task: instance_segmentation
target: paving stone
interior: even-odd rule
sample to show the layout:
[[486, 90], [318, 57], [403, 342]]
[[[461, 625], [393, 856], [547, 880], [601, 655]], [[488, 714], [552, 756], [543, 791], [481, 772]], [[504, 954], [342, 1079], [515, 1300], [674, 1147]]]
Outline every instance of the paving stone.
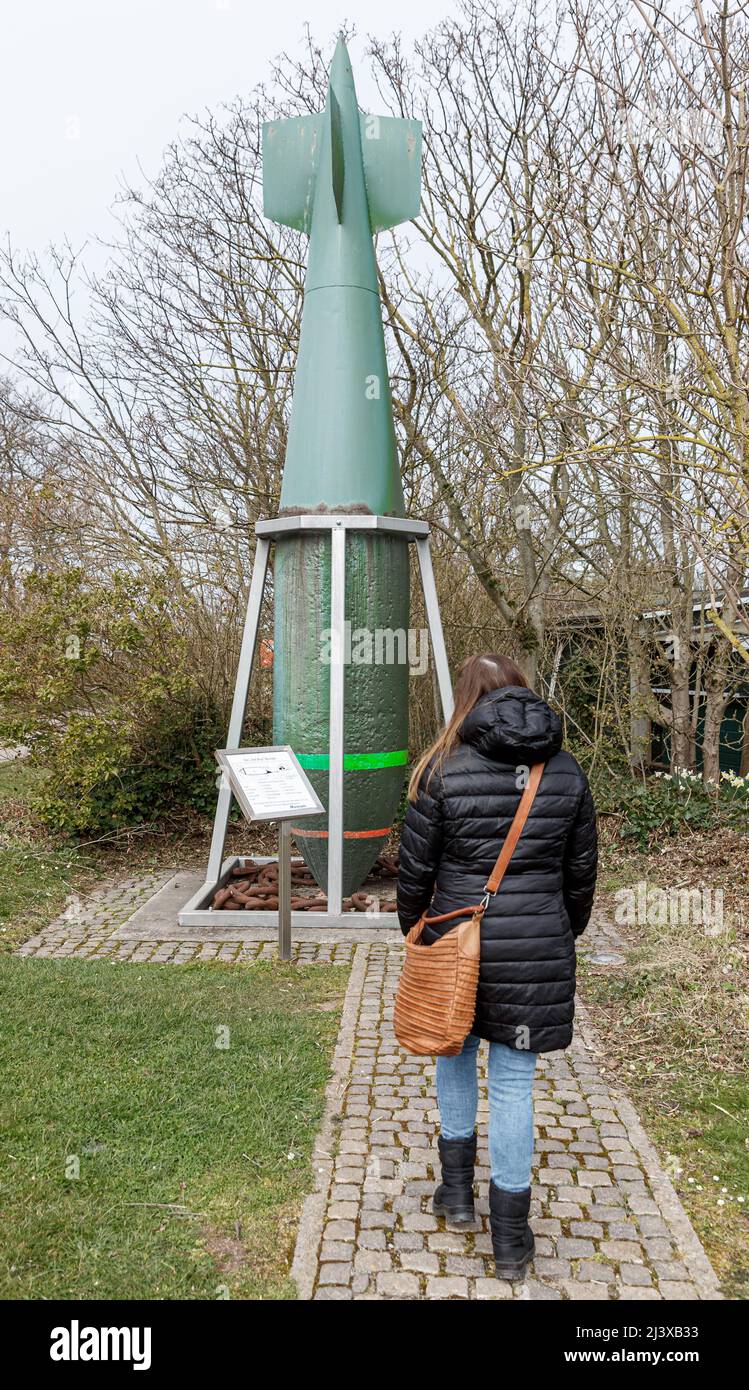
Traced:
[[[557, 1202], [574, 1204], [587, 1200], [587, 1195], [582, 1189], [568, 1185], [564, 1185], [557, 1188], [556, 1192]], [[578, 1213], [582, 1216], [582, 1211]]]
[[592, 1256], [597, 1252], [592, 1240], [570, 1237], [560, 1237], [556, 1243], [557, 1254], [562, 1258], [574, 1259]]
[[529, 1277], [522, 1286], [520, 1285], [516, 1296], [520, 1299], [534, 1301], [557, 1301], [562, 1299], [562, 1291], [557, 1287]]
[[641, 1245], [637, 1241], [621, 1240], [605, 1240], [600, 1243], [600, 1251], [606, 1257], [617, 1261], [621, 1260], [633, 1262], [642, 1262], [643, 1254]]
[[359, 1233], [357, 1243], [360, 1248], [371, 1250], [385, 1250], [387, 1243], [386, 1231], [376, 1229], [374, 1230], [361, 1230]]
[[332, 1194], [333, 1200], [337, 1202], [350, 1201], [355, 1202], [358, 1197], [358, 1187], [354, 1185], [336, 1183], [333, 1188]]
[[445, 1273], [449, 1275], [465, 1276], [470, 1278], [485, 1277], [485, 1263], [482, 1259], [465, 1255], [447, 1255], [445, 1259]]
[[579, 1169], [577, 1173], [577, 1179], [578, 1183], [581, 1187], [602, 1186], [611, 1186], [612, 1179], [609, 1173], [601, 1171], [585, 1169]]
[[581, 1207], [573, 1202], [557, 1202], [552, 1202], [549, 1209], [552, 1215], [561, 1219], [582, 1218], [583, 1214]]
[[628, 1285], [629, 1286], [622, 1286], [619, 1290], [619, 1301], [633, 1300], [642, 1301], [658, 1301], [662, 1299], [663, 1295], [655, 1287], [640, 1287]]
[[659, 1208], [656, 1202], [652, 1198], [640, 1196], [639, 1194], [633, 1194], [627, 1197], [627, 1203], [631, 1211], [638, 1215], [659, 1215]]
[[378, 1294], [385, 1297], [406, 1299], [418, 1297], [420, 1289], [418, 1277], [414, 1274], [400, 1272], [398, 1273], [381, 1273], [377, 1275], [376, 1284]]
[[433, 1299], [468, 1298], [468, 1279], [457, 1276], [428, 1277], [427, 1284], [427, 1297]]
[[608, 1223], [608, 1238], [619, 1240], [639, 1240], [638, 1231], [634, 1222], [630, 1221], [613, 1220]]
[[647, 1256], [652, 1260], [665, 1261], [667, 1262], [672, 1260], [675, 1253], [674, 1247], [672, 1241], [668, 1239], [656, 1237], [657, 1238], [645, 1238], [644, 1242], [644, 1246]]
[[533, 1262], [533, 1268], [536, 1274], [550, 1278], [562, 1279], [571, 1276], [571, 1267], [568, 1260], [553, 1257], [535, 1256]]
[[356, 1236], [356, 1229], [353, 1221], [334, 1220], [326, 1223], [324, 1231], [325, 1239], [329, 1240], [348, 1241], [354, 1241]]
[[[358, 1185], [363, 1179], [365, 1169], [363, 1163], [361, 1167], [355, 1168], [348, 1166], [341, 1168], [336, 1168], [335, 1179], [337, 1185]], [[339, 1190], [335, 1195], [340, 1200], [347, 1200]], [[382, 1165], [377, 1165], [380, 1170]], [[356, 1200], [355, 1196], [352, 1200]]]
[[413, 1252], [423, 1250], [425, 1243], [425, 1237], [417, 1233], [396, 1231], [392, 1234], [392, 1243], [394, 1248], [401, 1251]]
[[[440, 1260], [437, 1254], [422, 1250], [409, 1252], [405, 1251], [400, 1254], [400, 1265], [402, 1269], [422, 1274], [438, 1274], [440, 1269]], [[483, 1274], [483, 1264], [479, 1273]]]
[[579, 1282], [595, 1282], [609, 1284], [615, 1281], [615, 1272], [614, 1267], [604, 1262], [592, 1259], [580, 1261], [577, 1267], [575, 1276]]
[[670, 1262], [654, 1261], [653, 1267], [660, 1282], [688, 1281], [689, 1275], [685, 1266], [679, 1262]]
[[564, 1286], [570, 1299], [584, 1301], [605, 1301], [609, 1299], [609, 1286], [603, 1283], [593, 1282], [579, 1282], [575, 1280], [566, 1280]]
[[328, 1215], [331, 1220], [342, 1219], [356, 1219], [359, 1209], [357, 1202], [332, 1202], [328, 1208]]
[[640, 1217], [639, 1226], [641, 1231], [644, 1236], [655, 1236], [670, 1237], [670, 1228], [662, 1217], [650, 1215], [644, 1215]]
[[320, 1252], [320, 1257], [321, 1261], [329, 1261], [333, 1262], [337, 1261], [346, 1262], [351, 1260], [353, 1251], [352, 1245], [343, 1242], [327, 1241], [323, 1241]]
[[644, 1265], [621, 1263], [619, 1272], [621, 1280], [624, 1284], [633, 1285], [648, 1286], [652, 1284], [652, 1278], [650, 1272]]
[[362, 1209], [360, 1216], [360, 1224], [362, 1228], [381, 1229], [392, 1229], [395, 1225], [398, 1218], [394, 1213], [385, 1211]]
[[[586, 1193], [579, 1193], [582, 1200], [595, 1219], [624, 1219], [626, 1214], [624, 1210], [625, 1200], [623, 1193], [617, 1188], [613, 1187], [602, 1189], [591, 1189]], [[619, 1208], [614, 1217], [605, 1217], [599, 1215], [602, 1210], [609, 1210], [613, 1208]]]
[[475, 1279], [474, 1288], [474, 1295], [477, 1300], [498, 1299], [507, 1299], [512, 1297], [513, 1289], [510, 1283], [489, 1277]]
[[570, 1221], [570, 1235], [573, 1237], [581, 1237], [596, 1240], [602, 1239], [604, 1235], [604, 1229], [602, 1223], [582, 1220], [580, 1221]]
[[354, 1267], [357, 1272], [375, 1273], [393, 1270], [393, 1257], [388, 1252], [364, 1249], [358, 1249], [354, 1258]]
[[342, 1285], [348, 1284], [353, 1269], [350, 1263], [338, 1262], [323, 1262], [320, 1266], [318, 1282], [323, 1285], [327, 1284]]
[[403, 1230], [408, 1231], [432, 1232], [438, 1230], [438, 1222], [437, 1218], [428, 1213], [418, 1212], [413, 1212], [405, 1215], [401, 1218], [401, 1226]]

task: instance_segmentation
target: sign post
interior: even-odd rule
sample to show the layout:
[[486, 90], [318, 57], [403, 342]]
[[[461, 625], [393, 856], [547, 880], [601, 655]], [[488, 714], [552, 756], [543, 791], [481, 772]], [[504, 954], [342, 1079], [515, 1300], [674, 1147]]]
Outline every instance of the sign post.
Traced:
[[278, 827], [279, 901], [278, 952], [280, 961], [287, 961], [291, 959], [291, 870], [290, 847], [290, 821], [281, 820]]
[[324, 814], [324, 808], [289, 744], [260, 748], [218, 749], [215, 755], [230, 791], [234, 794], [243, 813], [249, 822], [274, 821], [278, 823], [278, 951], [280, 960], [287, 961], [291, 959], [291, 882], [290, 835], [291, 823], [300, 817]]

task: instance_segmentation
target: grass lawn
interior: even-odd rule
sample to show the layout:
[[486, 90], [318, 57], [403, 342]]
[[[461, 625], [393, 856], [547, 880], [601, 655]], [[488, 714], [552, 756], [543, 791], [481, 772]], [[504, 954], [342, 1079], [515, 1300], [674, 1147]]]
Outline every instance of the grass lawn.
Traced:
[[89, 878], [86, 866], [74, 848], [62, 850], [46, 850], [23, 843], [4, 843], [0, 840], [0, 955], [14, 950], [49, 923], [62, 910], [71, 891], [82, 886]]
[[746, 1005], [749, 988], [749, 939], [746, 898], [749, 843], [746, 836], [694, 836], [651, 855], [627, 855], [601, 876], [609, 891], [640, 881], [667, 888], [705, 884], [725, 890], [726, 911], [723, 931], [711, 936], [700, 923], [679, 921], [624, 923], [619, 928], [630, 949], [626, 969], [599, 969], [580, 959], [579, 986], [604, 1045], [606, 1071], [627, 1088], [719, 1276], [727, 1298], [749, 1298], [749, 1092], [746, 1063], [749, 1036]]
[[[724, 1072], [708, 1064], [696, 1038], [689, 1042], [682, 1034], [672, 1035], [666, 1025], [655, 1022], [678, 1003], [679, 985], [665, 979], [661, 972], [634, 972], [628, 976], [587, 973], [581, 992], [592, 1009], [599, 1034], [605, 1038], [609, 1073], [618, 1071], [720, 1278], [724, 1294], [730, 1298], [749, 1299], [749, 1184], [747, 1180], [749, 1121], [749, 1084], [745, 1076]], [[651, 1051], [646, 1053], [640, 1033], [647, 1015], [655, 1015]]]
[[9, 1299], [128, 1299], [294, 1298], [288, 1272], [301, 1199], [311, 1185], [310, 1152], [320, 1117], [347, 972], [339, 967], [114, 964], [5, 957], [0, 966], [0, 1005], [5, 1019], [0, 1044], [0, 1101], [5, 1154], [2, 1169], [0, 1296]]
[[74, 846], [53, 847], [41, 841], [30, 825], [28, 818], [28, 801], [45, 774], [24, 761], [17, 760], [0, 764], [0, 955], [12, 951], [46, 925], [61, 911], [70, 892], [84, 885], [91, 876], [88, 861]]

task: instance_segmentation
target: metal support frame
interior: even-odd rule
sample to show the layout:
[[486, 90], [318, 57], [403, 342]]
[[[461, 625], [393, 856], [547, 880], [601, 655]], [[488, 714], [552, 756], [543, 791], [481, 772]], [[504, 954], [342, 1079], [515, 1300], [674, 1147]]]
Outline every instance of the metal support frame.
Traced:
[[[447, 723], [453, 712], [453, 694], [430, 552], [428, 522], [364, 514], [316, 513], [259, 521], [256, 525], [256, 549], [226, 746], [227, 750], [239, 748], [252, 675], [271, 541], [294, 534], [331, 531], [331, 574], [330, 761], [329, 769], [327, 913], [312, 913], [283, 911], [287, 893], [290, 907], [290, 858], [288, 822], [279, 822], [279, 958], [290, 959], [291, 926], [351, 926], [351, 914], [342, 913], [343, 824], [345, 571], [347, 533], [373, 531], [397, 535], [415, 544], [443, 716]], [[277, 920], [275, 913], [231, 911], [214, 912], [208, 907], [216, 889], [228, 880], [235, 865], [242, 862], [240, 855], [223, 862], [232, 793], [227, 779], [221, 779], [205, 882], [177, 916], [181, 926], [208, 926], [219, 920], [223, 926], [268, 926]], [[386, 928], [393, 925], [385, 913], [380, 919], [367, 919], [368, 927], [378, 922]]]
[[330, 675], [328, 834], [328, 863], [327, 892], [328, 912], [333, 915], [342, 913], [344, 744], [344, 658], [346, 529], [342, 524], [331, 529], [331, 629], [332, 639]]
[[[267, 574], [270, 545], [269, 539], [258, 537], [257, 542], [246, 615], [226, 744], [227, 749], [239, 748], [253, 667], [262, 602]], [[206, 886], [217, 883], [220, 876], [232, 796], [228, 778], [221, 776], [206, 878]]]
[[454, 707], [452, 688], [436, 589], [428, 537], [416, 537], [416, 546], [430, 638], [444, 720], [448, 722], [452, 715]]

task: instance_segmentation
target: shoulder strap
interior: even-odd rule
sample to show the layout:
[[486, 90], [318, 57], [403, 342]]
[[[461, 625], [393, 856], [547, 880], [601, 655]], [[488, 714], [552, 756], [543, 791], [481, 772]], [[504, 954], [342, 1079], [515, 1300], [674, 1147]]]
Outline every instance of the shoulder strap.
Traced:
[[486, 894], [493, 895], [497, 892], [523, 829], [540, 783], [545, 764], [540, 761], [531, 767], [529, 777], [525, 787], [513, 821], [491, 874], [486, 884]]

